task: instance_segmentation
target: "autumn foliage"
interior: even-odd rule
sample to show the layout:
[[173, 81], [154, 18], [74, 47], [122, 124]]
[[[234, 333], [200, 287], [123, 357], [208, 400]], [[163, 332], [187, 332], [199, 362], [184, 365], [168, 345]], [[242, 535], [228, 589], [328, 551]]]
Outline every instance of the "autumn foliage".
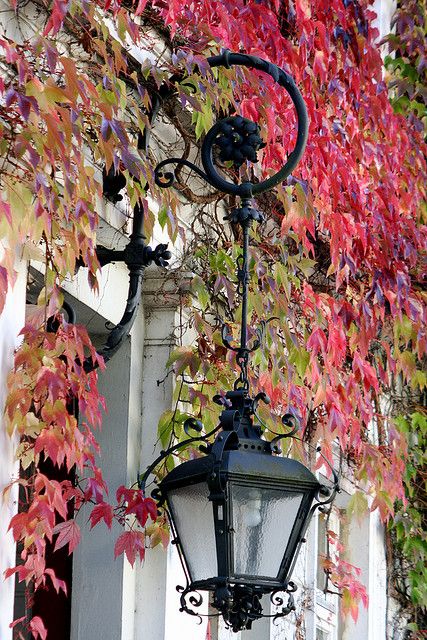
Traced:
[[[406, 501], [403, 482], [408, 436], [382, 407], [382, 400], [396, 384], [416, 395], [427, 383], [420, 363], [426, 352], [423, 250], [425, 246], [425, 147], [420, 130], [392, 108], [369, 3], [362, 0], [260, 0], [224, 0], [129, 2], [34, 2], [41, 15], [41, 28], [17, 43], [6, 32], [0, 39], [2, 69], [0, 114], [1, 154], [0, 236], [2, 240], [0, 309], [15, 280], [15, 255], [42, 262], [45, 275], [37, 312], [24, 329], [9, 382], [6, 418], [8, 432], [19, 436], [17, 455], [26, 474], [18, 481], [27, 493], [26, 507], [9, 523], [15, 540], [23, 542], [20, 565], [7, 571], [38, 587], [50, 579], [57, 590], [64, 588], [44, 561], [47, 541], [72, 552], [79, 540], [78, 512], [83, 504], [92, 504], [91, 526], [104, 522], [110, 529], [114, 518], [127, 527], [116, 543], [115, 555], [125, 553], [130, 562], [144, 558], [145, 546], [166, 540], [164, 516], [158, 517], [155, 503], [135, 488], [118, 487], [115, 501], [108, 497], [102, 473], [95, 463], [96, 439], [103, 403], [96, 388], [97, 371], [88, 372], [82, 365], [89, 357], [95, 368], [104, 366], [84, 328], [67, 323], [62, 314], [61, 284], [83, 263], [94, 289], [99, 265], [95, 251], [103, 167], [122, 170], [131, 207], [139, 200], [145, 210], [145, 232], [149, 235], [157, 215], [172, 237], [184, 235], [175, 218], [176, 196], [158, 190], [153, 181], [153, 157], [138, 150], [138, 132], [148, 128], [152, 96], [162, 88], [194, 116], [187, 138], [195, 146], [212, 123], [213, 114], [236, 111], [261, 123], [266, 143], [257, 176], [277, 170], [292, 147], [295, 134], [293, 109], [284, 92], [278, 92], [260, 75], [224, 70], [215, 78], [203, 59], [223, 47], [261, 56], [288, 70], [302, 91], [311, 120], [306, 154], [291, 178], [269, 199], [258, 199], [268, 222], [255, 232], [251, 247], [249, 308], [252, 326], [269, 317], [265, 348], [253, 357], [253, 384], [271, 395], [271, 406], [260, 410], [260, 417], [275, 431], [281, 428], [280, 416], [291, 407], [302, 419], [304, 441], [321, 443], [324, 455], [332, 460], [338, 451], [385, 520], [393, 514], [395, 500]], [[238, 315], [238, 298], [233, 286], [238, 250], [227, 235], [210, 230], [194, 240], [193, 323], [199, 336], [194, 347], [181, 347], [169, 361], [181, 381], [175, 399], [190, 402], [192, 415], [202, 416], [206, 428], [214, 426], [218, 413], [211, 413], [212, 395], [233, 383], [235, 362], [226, 358], [213, 319], [219, 309], [232, 326]], [[161, 61], [137, 63], [127, 49], [153, 37], [152, 30], [172, 54]], [[349, 612], [363, 596], [342, 563], [335, 571]], [[163, 417], [159, 430], [162, 442], [181, 436], [185, 415], [176, 410]], [[39, 469], [45, 459], [76, 473], [76, 482], [50, 480]], [[35, 638], [46, 636], [42, 620], [26, 621]], [[162, 204], [159, 215], [152, 210], [146, 192]], [[200, 222], [212, 214], [200, 206]], [[48, 324], [56, 316], [55, 332]]]

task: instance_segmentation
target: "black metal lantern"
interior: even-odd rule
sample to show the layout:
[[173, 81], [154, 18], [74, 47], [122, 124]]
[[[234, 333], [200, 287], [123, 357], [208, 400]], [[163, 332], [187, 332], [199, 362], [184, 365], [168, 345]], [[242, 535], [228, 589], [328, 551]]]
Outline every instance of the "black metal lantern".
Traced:
[[[211, 66], [238, 64], [264, 71], [289, 92], [297, 112], [298, 128], [296, 146], [282, 170], [264, 182], [235, 184], [225, 180], [214, 166], [213, 147], [218, 147], [220, 160], [232, 160], [237, 169], [244, 161], [255, 162], [257, 150], [262, 146], [258, 125], [240, 116], [229, 117], [216, 123], [206, 136], [202, 149], [202, 161], [206, 174], [188, 161], [174, 158], [163, 161], [156, 168], [156, 182], [166, 188], [173, 184], [174, 175], [162, 171], [168, 163], [188, 165], [217, 189], [241, 197], [241, 205], [231, 212], [229, 219], [241, 226], [243, 238], [242, 256], [238, 264], [237, 274], [242, 302], [242, 319], [239, 345], [234, 345], [228, 327], [224, 325], [222, 337], [225, 346], [235, 352], [240, 374], [232, 390], [213, 399], [223, 407], [218, 427], [208, 435], [191, 437], [162, 453], [138, 480], [143, 490], [148, 477], [161, 460], [178, 449], [216, 434], [214, 442], [203, 447], [205, 455], [181, 464], [167, 474], [153, 494], [166, 509], [187, 581], [186, 587], [177, 587], [181, 594], [181, 610], [199, 617], [197, 609], [202, 603], [201, 591], [213, 592], [212, 604], [233, 630], [250, 629], [253, 621], [264, 616], [260, 597], [269, 593], [273, 603], [281, 608], [273, 617], [282, 617], [295, 609], [293, 596], [296, 586], [289, 580], [310, 519], [315, 509], [332, 501], [338, 488], [338, 476], [332, 468], [333, 482], [329, 488], [321, 484], [310, 470], [298, 461], [278, 456], [277, 442], [283, 438], [294, 436], [299, 427], [298, 420], [291, 414], [286, 414], [281, 421], [290, 430], [269, 440], [262, 438], [263, 428], [257, 423], [256, 410], [259, 401], [270, 402], [265, 392], [251, 398], [247, 370], [250, 353], [259, 347], [262, 341], [265, 322], [261, 326], [252, 345], [247, 344], [247, 317], [249, 233], [252, 223], [262, 220], [262, 214], [252, 206], [251, 195], [269, 189], [285, 179], [297, 164], [306, 143], [308, 123], [304, 102], [292, 79], [281, 69], [256, 57], [226, 52], [209, 60]], [[189, 429], [202, 430], [202, 424], [192, 418], [183, 426], [189, 435]], [[285, 606], [282, 593], [289, 595]]]
[[[221, 430], [207, 456], [183, 463], [170, 472], [160, 484], [157, 496], [166, 501], [170, 521], [187, 578], [187, 587], [182, 590], [181, 601], [182, 609], [194, 613], [187, 605], [187, 595], [198, 590], [213, 591], [213, 606], [218, 609], [234, 631], [251, 627], [252, 621], [262, 617], [261, 596], [269, 592], [273, 597], [280, 592], [294, 592], [295, 586], [289, 579], [313, 509], [331, 499], [331, 491], [319, 483], [311, 471], [298, 461], [272, 455], [276, 445], [261, 438], [261, 428], [253, 424], [254, 402], [243, 388], [226, 393], [225, 399], [232, 405], [223, 411], [220, 421]], [[287, 606], [278, 615], [285, 615], [294, 608], [292, 596]], [[321, 493], [329, 499], [312, 504]], [[193, 596], [188, 602], [195, 605], [202, 602]], [[290, 424], [293, 418], [288, 414], [284, 422]], [[275, 603], [282, 604], [280, 597]]]

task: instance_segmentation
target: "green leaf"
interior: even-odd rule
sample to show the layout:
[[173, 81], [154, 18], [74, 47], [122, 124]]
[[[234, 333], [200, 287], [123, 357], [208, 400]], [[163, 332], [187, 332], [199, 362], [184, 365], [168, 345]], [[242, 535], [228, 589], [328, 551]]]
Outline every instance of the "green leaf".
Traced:
[[298, 373], [301, 378], [303, 378], [307, 367], [310, 360], [310, 355], [308, 351], [303, 348], [298, 348], [294, 346], [291, 350], [289, 359], [295, 366]]
[[347, 513], [350, 519], [354, 515], [359, 523], [362, 521], [369, 509], [366, 495], [361, 491], [356, 491], [351, 497], [347, 505]]
[[159, 211], [158, 216], [158, 221], [162, 229], [163, 230], [168, 220], [168, 213], [167, 208], [166, 206], [162, 206]]
[[193, 292], [197, 295], [198, 300], [203, 311], [207, 309], [210, 299], [210, 297], [206, 287], [203, 281], [199, 276], [194, 276], [191, 287]]
[[413, 375], [411, 377], [410, 383], [411, 387], [413, 390], [418, 389], [423, 390], [427, 385], [427, 376], [425, 372], [417, 369]]
[[162, 447], [165, 448], [169, 445], [173, 429], [173, 420], [174, 412], [171, 410], [166, 410], [161, 416], [159, 420], [158, 427], [158, 433]]
[[178, 375], [184, 372], [188, 368], [192, 376], [195, 376], [200, 366], [200, 359], [195, 351], [190, 347], [185, 347], [181, 346], [173, 351], [169, 358], [166, 366], [174, 365], [174, 372]]

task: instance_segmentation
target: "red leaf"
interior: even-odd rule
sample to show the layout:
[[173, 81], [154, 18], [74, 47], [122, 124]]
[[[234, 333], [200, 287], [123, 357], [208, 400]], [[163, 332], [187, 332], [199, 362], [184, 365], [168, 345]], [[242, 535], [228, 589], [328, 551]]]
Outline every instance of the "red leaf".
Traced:
[[145, 537], [143, 532], [139, 531], [126, 531], [117, 539], [114, 550], [115, 558], [124, 553], [132, 567], [135, 563], [136, 555], [138, 554], [141, 561], [143, 561], [145, 553]]
[[26, 620], [26, 616], [22, 616], [22, 617], [15, 620], [9, 624], [9, 628], [13, 628], [12, 629], [17, 625], [21, 623], [25, 620]]
[[145, 501], [146, 507], [151, 519], [154, 521], [157, 519], [158, 514], [157, 505], [155, 501], [151, 498], [146, 498]]
[[64, 580], [58, 579], [53, 569], [49, 568], [48, 567], [45, 571], [46, 574], [50, 576], [53, 585], [57, 594], [61, 590], [63, 591], [66, 596], [67, 594], [67, 586]]
[[69, 8], [69, 4], [70, 4], [68, 0], [54, 0], [54, 2], [51, 15], [48, 21], [44, 30], [43, 35], [48, 35], [52, 30], [52, 35], [55, 35], [61, 28], [64, 20]]
[[58, 456], [63, 458], [63, 453], [62, 448], [64, 439], [59, 431], [54, 429], [43, 429], [35, 442], [35, 453], [38, 453], [44, 450], [45, 456], [49, 458], [56, 464], [62, 462], [62, 460], [58, 460]]
[[6, 296], [8, 288], [8, 283], [7, 272], [5, 268], [1, 266], [0, 267], [0, 314], [3, 310], [6, 299]]
[[136, 16], [141, 15], [144, 10], [148, 0], [139, 0], [138, 3], [135, 13]]
[[42, 640], [46, 640], [47, 635], [47, 631], [42, 620], [39, 616], [34, 616], [31, 620], [29, 624], [29, 628], [32, 633], [35, 640], [39, 638]]
[[10, 225], [12, 224], [12, 219], [10, 205], [9, 203], [5, 202], [0, 198], [0, 216], [5, 216], [7, 220]]
[[109, 529], [111, 529], [113, 518], [113, 509], [111, 505], [107, 503], [103, 502], [95, 506], [90, 515], [91, 527], [92, 528], [102, 519], [104, 520]]
[[143, 492], [139, 489], [129, 489], [122, 485], [117, 490], [116, 495], [118, 503], [127, 503], [125, 514], [134, 514], [140, 525], [144, 526], [149, 515], [154, 522], [157, 518], [157, 507], [155, 501], [151, 498], [145, 498]]
[[59, 534], [55, 544], [54, 551], [58, 550], [68, 544], [69, 546], [69, 553], [70, 555], [78, 544], [81, 538], [80, 529], [75, 520], [68, 520], [70, 521], [63, 522], [55, 526], [53, 530], [54, 534]]
[[[15, 567], [6, 569], [4, 572], [4, 577], [5, 581], [7, 579], [16, 573], [19, 572], [19, 567], [17, 566]], [[20, 621], [19, 620], [11, 624], [16, 624]]]

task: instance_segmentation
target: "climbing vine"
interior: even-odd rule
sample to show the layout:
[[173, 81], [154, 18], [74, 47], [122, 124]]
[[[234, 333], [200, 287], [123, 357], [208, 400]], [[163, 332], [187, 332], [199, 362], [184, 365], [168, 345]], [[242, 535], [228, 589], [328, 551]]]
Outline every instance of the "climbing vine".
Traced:
[[[251, 246], [249, 311], [253, 328], [268, 317], [264, 348], [253, 357], [252, 385], [269, 393], [271, 404], [260, 409], [260, 419], [276, 431], [281, 428], [280, 416], [289, 409], [301, 416], [303, 440], [321, 444], [323, 453], [330, 461], [337, 446], [368, 495], [358, 494], [358, 508], [378, 508], [383, 520], [393, 516], [396, 500], [407, 506], [406, 486], [414, 480], [407, 466], [409, 429], [383, 409], [382, 400], [395, 380], [416, 391], [425, 388], [426, 376], [420, 365], [426, 348], [422, 253], [425, 246], [425, 148], [420, 129], [391, 105], [369, 2], [353, 0], [261, 0], [199, 0], [188, 5], [180, 0], [71, 2], [32, 2], [37, 27], [0, 38], [2, 77], [0, 84], [1, 167], [0, 234], [2, 239], [1, 301], [15, 282], [15, 256], [43, 262], [44, 286], [38, 298], [38, 310], [25, 326], [10, 377], [6, 414], [7, 429], [20, 437], [17, 456], [28, 477], [15, 480], [27, 489], [27, 507], [9, 523], [15, 540], [23, 543], [20, 565], [7, 571], [38, 587], [51, 580], [56, 590], [63, 588], [46, 562], [46, 543], [73, 550], [79, 539], [78, 512], [84, 503], [92, 504], [91, 524], [103, 521], [110, 528], [114, 518], [127, 527], [116, 543], [116, 554], [125, 553], [131, 563], [144, 556], [146, 546], [167, 540], [164, 516], [158, 518], [153, 501], [135, 488], [118, 487], [115, 502], [108, 498], [101, 470], [95, 465], [96, 433], [103, 405], [96, 386], [96, 367], [104, 366], [83, 329], [68, 322], [62, 314], [61, 284], [83, 263], [95, 291], [99, 265], [95, 249], [103, 169], [123, 174], [129, 206], [142, 205], [146, 236], [150, 236], [155, 221], [184, 242], [184, 261], [194, 271], [192, 325], [198, 335], [193, 347], [181, 347], [171, 355], [170, 364], [181, 383], [176, 386], [176, 410], [162, 417], [159, 430], [163, 442], [182, 435], [182, 424], [189, 415], [201, 418], [207, 431], [217, 423], [212, 396], [233, 383], [235, 364], [220, 342], [216, 317], [226, 317], [231, 332], [239, 314], [239, 300], [232, 285], [239, 251], [231, 240], [238, 230], [222, 221], [222, 210], [234, 203], [193, 191], [184, 175], [178, 176], [177, 189], [199, 206], [192, 234], [185, 235], [176, 218], [177, 192], [159, 192], [152, 175], [158, 157], [142, 152], [137, 138], [148, 131], [155, 97], [162, 99], [164, 113], [183, 136], [187, 156], [212, 124], [213, 114], [237, 112], [261, 123], [265, 145], [254, 179], [277, 170], [294, 144], [293, 106], [260, 75], [226, 70], [212, 74], [204, 58], [222, 47], [266, 57], [292, 74], [303, 93], [311, 122], [306, 155], [292, 177], [272, 194], [257, 199], [267, 221], [257, 229]], [[364, 598], [343, 562], [334, 571], [343, 590], [344, 610], [354, 613], [354, 598]], [[44, 459], [77, 471], [77, 480], [52, 481], [40, 470]], [[163, 43], [160, 53], [141, 64], [132, 56], [132, 47], [148, 43]], [[21, 620], [38, 639], [47, 637], [42, 619]], [[25, 10], [12, 1], [18, 25]], [[294, 454], [304, 456], [304, 446], [296, 443]], [[91, 359], [92, 373], [81, 364]]]
[[[399, 604], [395, 622], [399, 628], [399, 618], [406, 620], [406, 625], [414, 637], [421, 637], [427, 624], [426, 561], [427, 552], [425, 519], [427, 486], [425, 473], [426, 401], [425, 388], [422, 384], [406, 388], [397, 380], [392, 394], [394, 410], [397, 415], [396, 423], [408, 442], [408, 455], [404, 478], [405, 500], [397, 502], [394, 519], [390, 519], [387, 531], [387, 554], [390, 576], [390, 592]], [[394, 31], [386, 38], [391, 54], [384, 59], [389, 74], [388, 79], [391, 101], [396, 112], [405, 114], [412, 126], [419, 131], [426, 131], [426, 46], [425, 42], [426, 18], [424, 2], [413, 1], [400, 4], [393, 18]], [[425, 370], [425, 366], [415, 356], [414, 365]]]

